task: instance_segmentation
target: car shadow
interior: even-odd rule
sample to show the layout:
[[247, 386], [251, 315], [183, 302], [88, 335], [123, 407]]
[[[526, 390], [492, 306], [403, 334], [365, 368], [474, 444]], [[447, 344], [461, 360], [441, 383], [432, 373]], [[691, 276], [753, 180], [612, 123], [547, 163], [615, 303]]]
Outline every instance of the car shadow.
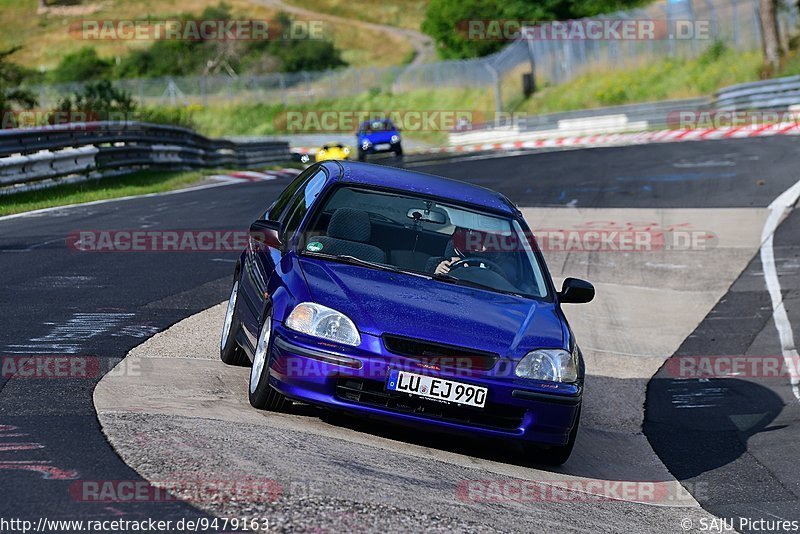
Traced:
[[[681, 481], [700, 481], [725, 477], [735, 481], [738, 472], [744, 473], [748, 464], [757, 463], [755, 459], [743, 457], [747, 451], [748, 440], [759, 433], [778, 430], [784, 425], [770, 426], [785, 408], [785, 401], [769, 388], [752, 381], [733, 378], [707, 378], [677, 379], [669, 375], [667, 365], [657, 373], [648, 386], [644, 432], [654, 450], [674, 476]], [[713, 500], [731, 498], [729, 485], [708, 484], [706, 499]], [[731, 471], [726, 473], [725, 466], [731, 466]]]
[[[642, 433], [580, 426], [573, 455], [564, 465], [557, 467], [536, 462], [536, 457], [524, 454], [520, 447], [509, 441], [464, 436], [420, 429], [408, 424], [391, 422], [378, 418], [366, 418], [358, 415], [342, 413], [295, 402], [289, 411], [294, 415], [318, 418], [328, 424], [353, 431], [418, 446], [467, 456], [493, 462], [580, 477], [605, 480], [638, 481], [665, 481], [674, 479], [658, 461]], [[623, 386], [613, 382], [625, 382], [625, 379], [606, 379], [602, 385], [610, 391], [619, 391]], [[592, 405], [585, 398], [583, 420], [591, 420]]]

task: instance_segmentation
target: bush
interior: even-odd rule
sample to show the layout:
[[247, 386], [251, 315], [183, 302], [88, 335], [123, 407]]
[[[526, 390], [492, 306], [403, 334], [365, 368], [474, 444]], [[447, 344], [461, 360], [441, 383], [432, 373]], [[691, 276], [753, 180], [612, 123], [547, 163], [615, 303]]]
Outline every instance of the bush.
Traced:
[[83, 88], [71, 96], [63, 99], [58, 103], [57, 112], [84, 112], [88, 114], [95, 120], [117, 120], [129, 118], [136, 108], [136, 104], [129, 93], [114, 87], [109, 81], [100, 81], [86, 84]]
[[342, 59], [340, 51], [329, 41], [315, 40], [302, 40], [278, 43], [272, 49], [273, 53], [277, 56], [281, 63], [281, 70], [285, 72], [296, 72], [306, 70], [312, 71], [332, 69], [347, 65]]
[[137, 116], [137, 120], [151, 123], [179, 126], [191, 129], [197, 129], [197, 125], [194, 119], [194, 107], [159, 107], [157, 108], [143, 108], [138, 111]]
[[65, 55], [51, 74], [52, 81], [56, 83], [63, 83], [79, 81], [89, 81], [107, 78], [110, 74], [112, 67], [111, 62], [101, 59], [94, 48], [86, 46], [80, 49], [76, 52]]

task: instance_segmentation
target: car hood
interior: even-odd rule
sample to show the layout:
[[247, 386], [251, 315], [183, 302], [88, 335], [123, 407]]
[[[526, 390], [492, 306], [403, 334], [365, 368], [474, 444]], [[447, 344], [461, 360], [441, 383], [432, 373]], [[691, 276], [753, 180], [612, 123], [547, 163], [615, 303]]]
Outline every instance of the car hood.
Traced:
[[387, 333], [480, 350], [495, 352], [505, 357], [518, 358], [534, 348], [554, 348], [563, 346], [563, 332], [562, 323], [554, 304], [520, 297], [445, 283], [420, 277], [306, 257], [299, 260], [314, 301], [344, 313], [353, 320], [361, 332], [378, 336]]
[[389, 143], [393, 135], [400, 135], [395, 131], [382, 131], [366, 134], [360, 137], [360, 141], [367, 139], [374, 144], [385, 143]]

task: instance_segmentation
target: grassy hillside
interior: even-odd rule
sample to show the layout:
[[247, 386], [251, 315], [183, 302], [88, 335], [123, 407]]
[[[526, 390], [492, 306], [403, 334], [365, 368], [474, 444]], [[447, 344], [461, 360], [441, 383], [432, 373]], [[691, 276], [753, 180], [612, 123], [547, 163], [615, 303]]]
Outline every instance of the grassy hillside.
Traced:
[[410, 29], [418, 30], [424, 17], [427, 0], [388, 0], [378, 2], [374, 0], [291, 0], [289, 4], [329, 14], [357, 20], [394, 26]]
[[[219, 5], [219, 0], [83, 0], [72, 5], [52, 6], [45, 12], [37, 13], [38, 0], [0, 0], [0, 47], [23, 45], [23, 49], [13, 57], [15, 62], [39, 69], [53, 68], [63, 56], [88, 44], [95, 46], [101, 57], [112, 58], [126, 54], [131, 49], [145, 47], [152, 43], [137, 41], [83, 41], [72, 36], [68, 31], [70, 24], [84, 19], [118, 20], [141, 19], [145, 18], [164, 19], [188, 12], [198, 14], [206, 7]], [[398, 64], [414, 52], [406, 39], [385, 35], [381, 32], [359, 28], [356, 33], [349, 24], [331, 24], [333, 42], [343, 51], [343, 58], [350, 64], [360, 66], [372, 66]], [[278, 10], [265, 6], [254, 0], [225, 0], [237, 17], [274, 20]], [[360, 0], [361, 6], [365, 12], [371, 0]], [[330, 2], [330, 0], [310, 0], [309, 4], [316, 2]], [[297, 20], [308, 20], [308, 17], [298, 16]], [[349, 2], [354, 5], [360, 2]]]
[[[710, 95], [722, 87], [739, 83], [758, 80], [761, 66], [761, 54], [757, 52], [743, 53], [721, 47], [712, 47], [707, 53], [694, 60], [678, 59], [667, 59], [651, 62], [639, 67], [621, 70], [598, 70], [589, 72], [565, 84], [546, 87], [529, 99], [516, 105], [517, 110], [532, 113], [545, 113], [662, 100], [687, 98]], [[797, 66], [792, 62], [785, 67], [789, 73]]]

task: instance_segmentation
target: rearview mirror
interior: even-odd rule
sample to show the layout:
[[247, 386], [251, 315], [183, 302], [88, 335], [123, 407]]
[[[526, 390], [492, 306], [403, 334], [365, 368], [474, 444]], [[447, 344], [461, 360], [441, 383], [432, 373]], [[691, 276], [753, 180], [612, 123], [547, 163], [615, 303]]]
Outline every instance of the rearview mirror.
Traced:
[[280, 223], [274, 221], [259, 219], [252, 223], [249, 234], [251, 239], [272, 248], [280, 248], [282, 244], [280, 238]]
[[563, 283], [561, 292], [559, 294], [559, 299], [561, 303], [573, 303], [578, 304], [591, 302], [595, 295], [595, 289], [593, 285], [586, 281], [574, 278], [566, 278]]
[[443, 212], [421, 209], [416, 209], [412, 208], [407, 213], [407, 217], [414, 220], [437, 224], [446, 224], [446, 216]]

